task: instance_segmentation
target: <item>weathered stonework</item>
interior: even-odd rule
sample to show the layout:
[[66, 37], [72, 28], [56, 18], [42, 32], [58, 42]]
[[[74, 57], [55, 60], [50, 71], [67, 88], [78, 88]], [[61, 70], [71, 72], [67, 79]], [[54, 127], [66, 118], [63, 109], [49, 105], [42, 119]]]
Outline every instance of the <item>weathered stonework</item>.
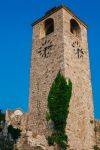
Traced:
[[[88, 49], [87, 32], [87, 28], [85, 24], [81, 21], [69, 10], [65, 6], [61, 6], [60, 9], [54, 8], [56, 9], [52, 11], [43, 18], [33, 24], [33, 32], [32, 49], [31, 66], [30, 89], [29, 111], [27, 128], [32, 131], [34, 135], [43, 135], [47, 136], [48, 132], [46, 119], [47, 103], [47, 99], [50, 88], [58, 72], [61, 71], [66, 78], [70, 78], [73, 84], [73, 92], [70, 104], [69, 114], [68, 119], [68, 123], [66, 129], [69, 139], [69, 145], [71, 150], [91, 150], [95, 144], [94, 120], [93, 108], [92, 93], [89, 60]], [[38, 53], [38, 50], [45, 41], [46, 40], [52, 41], [53, 47], [50, 57], [46, 58], [41, 57]], [[44, 30], [44, 21], [49, 18], [53, 18], [54, 22], [54, 32], [46, 36], [45, 37]], [[81, 36], [80, 38], [76, 36], [70, 32], [70, 20], [73, 19], [79, 24], [81, 31]], [[74, 42], [78, 42], [80, 46], [84, 49], [84, 55], [82, 58], [78, 59], [76, 54], [72, 45]]]

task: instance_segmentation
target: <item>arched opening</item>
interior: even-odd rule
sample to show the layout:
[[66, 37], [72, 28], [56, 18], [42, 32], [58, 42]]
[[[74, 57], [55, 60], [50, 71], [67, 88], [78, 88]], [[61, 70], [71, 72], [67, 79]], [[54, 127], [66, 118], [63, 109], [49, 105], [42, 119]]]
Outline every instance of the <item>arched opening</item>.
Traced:
[[74, 34], [75, 36], [80, 37], [81, 37], [81, 30], [79, 24], [73, 19], [71, 19], [70, 22], [70, 32]]
[[46, 20], [45, 23], [45, 35], [47, 35], [53, 32], [54, 32], [54, 20], [51, 18], [50, 18]]

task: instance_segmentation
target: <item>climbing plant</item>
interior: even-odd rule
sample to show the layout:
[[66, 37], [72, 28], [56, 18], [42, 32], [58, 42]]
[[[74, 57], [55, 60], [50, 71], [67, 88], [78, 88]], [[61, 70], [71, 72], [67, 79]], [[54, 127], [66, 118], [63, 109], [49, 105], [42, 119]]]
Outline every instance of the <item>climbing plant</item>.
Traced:
[[51, 136], [48, 137], [48, 142], [49, 146], [53, 145], [57, 145], [60, 149], [64, 150], [67, 149], [68, 145], [67, 146], [68, 140], [68, 138], [65, 131], [67, 120], [68, 115], [69, 111], [69, 104], [72, 93], [72, 84], [71, 80], [67, 80], [69, 81], [67, 83], [66, 80], [63, 75], [59, 72], [57, 75], [57, 76], [52, 85], [48, 96], [48, 104], [49, 114], [49, 118], [53, 121], [54, 125], [54, 131]]

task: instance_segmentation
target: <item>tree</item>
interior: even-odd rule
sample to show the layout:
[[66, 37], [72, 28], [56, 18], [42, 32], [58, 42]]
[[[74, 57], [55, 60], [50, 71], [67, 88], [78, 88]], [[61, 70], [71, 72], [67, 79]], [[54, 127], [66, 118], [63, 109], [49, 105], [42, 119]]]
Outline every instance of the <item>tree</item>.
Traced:
[[48, 107], [49, 109], [50, 117], [54, 124], [54, 132], [49, 138], [48, 136], [48, 141], [49, 145], [55, 145], [55, 142], [60, 148], [65, 150], [66, 149], [68, 145], [67, 144], [68, 138], [65, 132], [66, 124], [69, 111], [69, 104], [72, 92], [72, 84], [71, 80], [68, 80], [68, 85], [66, 81], [66, 80], [63, 75], [61, 75], [60, 71], [57, 75], [57, 76], [53, 83], [48, 96]]
[[1, 121], [5, 122], [5, 114], [1, 112], [3, 111], [0, 109], [0, 123]]

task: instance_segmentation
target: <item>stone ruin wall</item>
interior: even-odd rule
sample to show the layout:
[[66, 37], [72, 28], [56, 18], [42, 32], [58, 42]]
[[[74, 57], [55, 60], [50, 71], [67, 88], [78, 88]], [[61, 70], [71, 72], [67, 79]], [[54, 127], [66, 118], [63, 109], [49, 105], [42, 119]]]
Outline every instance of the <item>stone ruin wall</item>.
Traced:
[[[15, 126], [21, 129], [22, 131], [22, 135], [18, 143], [17, 142], [17, 147], [15, 147], [19, 150], [26, 150], [27, 148], [31, 150], [37, 150], [35, 149], [41, 150], [39, 149], [44, 150], [48, 150], [48, 146], [46, 140], [45, 142], [45, 137], [43, 136], [38, 135], [34, 135], [31, 130], [28, 129], [28, 121], [30, 118], [29, 113], [23, 113], [23, 114], [20, 121], [20, 126]], [[96, 144], [100, 149], [100, 120], [95, 120], [95, 125], [94, 123], [95, 128], [94, 128], [95, 130], [95, 134]], [[53, 147], [49, 147], [49, 150], [54, 150], [54, 148]], [[46, 149], [43, 145], [46, 145], [47, 147]], [[14, 124], [17, 124], [16, 120]], [[11, 124], [13, 125], [13, 121]]]

